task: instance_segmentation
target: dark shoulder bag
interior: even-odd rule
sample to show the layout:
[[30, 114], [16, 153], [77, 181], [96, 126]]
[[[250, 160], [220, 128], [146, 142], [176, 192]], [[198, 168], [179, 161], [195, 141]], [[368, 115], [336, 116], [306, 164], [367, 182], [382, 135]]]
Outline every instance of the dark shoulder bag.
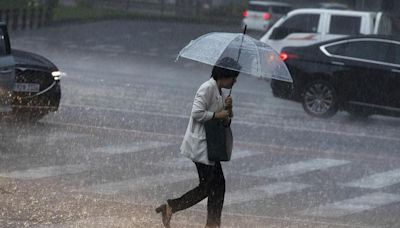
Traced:
[[212, 119], [205, 122], [204, 124], [206, 135], [207, 146], [208, 158], [211, 161], [229, 161], [231, 157], [231, 153], [227, 147], [227, 134], [231, 134], [230, 126], [225, 127], [221, 121], [216, 119]]

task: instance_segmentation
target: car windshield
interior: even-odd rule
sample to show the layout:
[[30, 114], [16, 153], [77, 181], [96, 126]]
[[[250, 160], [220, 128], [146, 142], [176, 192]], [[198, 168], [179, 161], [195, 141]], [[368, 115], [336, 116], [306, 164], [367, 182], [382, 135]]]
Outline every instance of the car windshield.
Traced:
[[[173, 0], [0, 0], [0, 228], [156, 228], [160, 227], [253, 228], [353, 228], [400, 227], [400, 37], [400, 1], [331, 0], [322, 5], [314, 1]], [[326, 9], [342, 6], [347, 10]]]
[[265, 5], [250, 4], [248, 8], [249, 10], [254, 11], [264, 12], [268, 12], [271, 6]]

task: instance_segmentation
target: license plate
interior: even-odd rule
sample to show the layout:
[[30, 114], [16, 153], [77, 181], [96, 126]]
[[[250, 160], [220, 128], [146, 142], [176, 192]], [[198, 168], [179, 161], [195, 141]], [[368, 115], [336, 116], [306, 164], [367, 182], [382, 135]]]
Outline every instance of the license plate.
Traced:
[[19, 92], [39, 92], [40, 88], [40, 84], [34, 83], [15, 83], [14, 90], [14, 91]]

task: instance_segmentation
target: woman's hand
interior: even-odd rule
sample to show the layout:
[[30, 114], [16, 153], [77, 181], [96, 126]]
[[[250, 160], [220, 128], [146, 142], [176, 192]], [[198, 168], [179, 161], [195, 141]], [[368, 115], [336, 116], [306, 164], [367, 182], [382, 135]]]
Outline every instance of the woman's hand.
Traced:
[[225, 99], [225, 109], [228, 111], [229, 117], [233, 117], [233, 107], [232, 103], [233, 104], [232, 98], [233, 97], [229, 96]]
[[224, 110], [220, 112], [216, 112], [214, 118], [219, 120], [223, 120], [224, 121], [229, 119], [229, 114], [228, 110]]
[[232, 98], [233, 97], [229, 96], [225, 98], [225, 105], [226, 109], [232, 109], [232, 105], [233, 103]]

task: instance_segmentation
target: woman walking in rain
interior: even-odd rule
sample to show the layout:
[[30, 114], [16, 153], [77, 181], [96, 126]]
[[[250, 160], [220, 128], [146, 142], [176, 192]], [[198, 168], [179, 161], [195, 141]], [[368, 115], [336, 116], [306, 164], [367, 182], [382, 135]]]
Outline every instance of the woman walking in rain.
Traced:
[[[221, 165], [219, 161], [211, 161], [208, 159], [206, 135], [204, 123], [212, 119], [216, 119], [222, 121], [225, 127], [229, 127], [231, 123], [232, 111], [232, 100], [231, 96], [225, 97], [222, 92], [222, 88], [227, 89], [231, 89], [236, 82], [241, 67], [233, 58], [225, 57], [217, 65], [213, 67], [211, 78], [200, 86], [195, 96], [187, 129], [180, 149], [182, 154], [192, 160], [196, 166], [199, 178], [199, 185], [176, 199], [170, 199], [164, 204], [156, 208], [156, 212], [162, 214], [162, 221], [165, 227], [169, 228], [172, 215], [177, 212], [188, 208], [198, 203], [208, 197], [207, 206], [207, 219], [206, 228], [215, 228], [220, 227], [221, 221], [221, 215], [223, 206], [225, 190], [225, 180]], [[227, 139], [228, 145], [225, 146], [230, 150], [232, 149], [232, 139]], [[228, 69], [220, 66], [226, 66]]]

